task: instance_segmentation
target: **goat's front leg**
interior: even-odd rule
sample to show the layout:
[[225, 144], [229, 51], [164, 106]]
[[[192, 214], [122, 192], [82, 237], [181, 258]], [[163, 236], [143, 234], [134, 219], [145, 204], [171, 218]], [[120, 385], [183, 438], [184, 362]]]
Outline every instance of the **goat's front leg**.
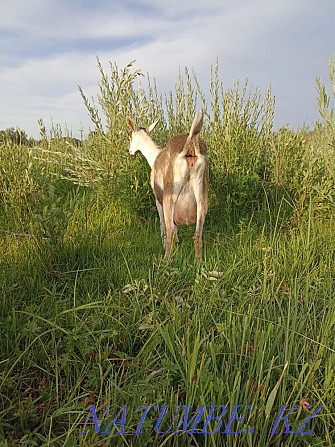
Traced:
[[177, 224], [176, 226], [174, 223], [174, 241], [175, 239], [176, 243], [179, 243], [178, 230]]

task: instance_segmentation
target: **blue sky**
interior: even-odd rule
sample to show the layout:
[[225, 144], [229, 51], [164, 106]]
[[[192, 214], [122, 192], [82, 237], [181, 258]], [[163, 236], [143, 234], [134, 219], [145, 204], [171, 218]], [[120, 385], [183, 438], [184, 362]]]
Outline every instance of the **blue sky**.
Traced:
[[99, 1], [83, 0], [0, 0], [0, 129], [18, 126], [34, 137], [39, 136], [38, 119], [43, 118], [47, 127], [53, 122], [68, 126], [77, 137], [81, 127], [87, 133], [91, 124], [86, 110], [78, 91], [78, 83], [88, 95], [96, 95], [99, 78], [95, 57], [99, 56], [106, 69], [108, 61], [116, 61], [120, 68], [135, 58], [135, 66], [156, 79], [159, 90], [167, 92], [174, 89], [179, 67], [194, 67], [203, 91], [209, 91], [209, 67], [218, 57], [225, 88], [229, 87], [234, 79], [248, 77], [253, 86], [259, 86], [264, 92], [269, 83], [276, 98], [275, 123], [277, 127], [284, 125], [294, 128], [298, 124], [312, 124], [318, 117], [316, 98], [315, 79], [318, 75], [325, 81], [329, 92], [328, 60], [335, 53], [335, 0], [193, 0], [189, 3], [178, 0]]

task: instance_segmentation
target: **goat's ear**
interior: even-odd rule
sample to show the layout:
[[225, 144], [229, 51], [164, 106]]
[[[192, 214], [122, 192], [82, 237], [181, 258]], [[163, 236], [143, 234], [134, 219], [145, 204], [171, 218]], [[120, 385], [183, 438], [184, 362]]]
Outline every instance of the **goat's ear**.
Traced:
[[153, 123], [147, 128], [147, 131], [150, 133], [153, 131], [157, 124], [159, 120], [159, 119], [157, 120]]
[[133, 131], [135, 132], [136, 131], [136, 127], [132, 119], [128, 117], [126, 119], [127, 123], [132, 130]]

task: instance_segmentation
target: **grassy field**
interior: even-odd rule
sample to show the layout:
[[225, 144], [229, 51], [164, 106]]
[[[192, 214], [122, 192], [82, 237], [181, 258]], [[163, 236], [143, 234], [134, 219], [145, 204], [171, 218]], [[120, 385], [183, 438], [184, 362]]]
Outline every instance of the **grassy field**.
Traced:
[[[335, 120], [323, 81], [317, 80], [320, 120], [313, 129], [273, 130], [274, 101], [270, 89], [263, 94], [245, 82], [224, 90], [217, 66], [212, 67], [210, 91], [204, 95], [193, 72], [180, 73], [174, 92], [159, 96], [154, 82], [146, 77], [138, 87], [139, 72], [130, 65], [121, 70], [112, 63], [107, 74], [98, 61], [101, 78], [96, 103], [82, 95], [95, 129], [79, 144], [56, 127], [47, 132], [41, 120], [41, 145], [31, 148], [7, 142], [0, 146], [0, 299], [1, 323], [0, 440], [2, 446], [159, 446], [334, 446], [335, 438]], [[206, 121], [202, 134], [208, 145], [210, 165], [210, 209], [204, 226], [204, 259], [200, 265], [194, 260], [192, 228], [180, 228], [180, 242], [169, 261], [164, 261], [157, 213], [148, 182], [149, 169], [141, 155], [129, 158], [125, 116], [130, 115], [143, 126], [161, 118], [153, 138], [162, 145], [174, 133], [187, 131], [197, 106], [205, 107]], [[189, 405], [189, 421], [201, 405], [207, 405], [193, 433], [183, 433], [183, 410]], [[225, 405], [221, 428], [215, 418], [203, 427], [213, 405]], [[97, 434], [90, 405], [94, 405], [100, 423], [107, 405], [111, 405]], [[138, 405], [158, 405], [148, 410], [140, 435], [136, 433], [144, 411]], [[298, 405], [294, 412], [274, 426], [283, 405], [287, 405], [285, 415]], [[324, 406], [311, 420], [296, 433], [317, 408], [306, 408], [307, 404]], [[235, 405], [250, 405], [237, 411], [235, 418], [244, 416], [243, 421], [231, 420]], [[330, 81], [334, 84], [334, 62], [330, 60]], [[156, 424], [164, 404], [166, 409], [157, 430]], [[214, 409], [213, 418], [219, 416], [223, 407]]]

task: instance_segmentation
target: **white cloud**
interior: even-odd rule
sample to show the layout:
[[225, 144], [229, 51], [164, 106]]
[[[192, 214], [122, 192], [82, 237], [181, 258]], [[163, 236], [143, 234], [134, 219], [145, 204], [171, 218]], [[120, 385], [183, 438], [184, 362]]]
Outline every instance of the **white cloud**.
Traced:
[[147, 16], [140, 10], [128, 10], [122, 2], [112, 2], [98, 6], [85, 8], [85, 3], [60, 0], [30, 0], [29, 2], [20, 0], [12, 1], [5, 0], [0, 18], [0, 27], [9, 31], [19, 32], [30, 38], [40, 42], [44, 39], [53, 39], [57, 41], [63, 41], [67, 39], [92, 39], [129, 37], [139, 35], [155, 36], [159, 32], [162, 21], [158, 22]]
[[310, 1], [269, 0], [240, 1], [195, 0], [187, 6], [178, 0], [148, 2], [143, 0], [131, 8], [127, 2], [100, 2], [88, 10], [86, 2], [46, 0], [16, 1], [3, 0], [0, 21], [0, 32], [8, 34], [7, 50], [2, 52], [3, 62], [0, 66], [0, 128], [19, 125], [29, 133], [38, 134], [37, 119], [42, 116], [47, 120], [51, 115], [55, 122], [67, 122], [76, 132], [82, 124], [89, 126], [87, 113], [77, 89], [79, 83], [88, 94], [94, 94], [99, 76], [95, 60], [96, 53], [105, 64], [109, 60], [115, 60], [121, 66], [136, 58], [136, 65], [156, 79], [161, 91], [173, 90], [178, 74], [178, 66], [194, 67], [203, 89], [207, 91], [210, 66], [218, 56], [226, 87], [233, 78], [249, 76], [251, 82], [263, 89], [271, 82], [278, 99], [277, 115], [279, 124], [292, 124], [315, 119], [315, 99], [314, 80], [316, 76], [327, 77], [327, 61], [333, 50], [332, 32], [326, 26], [332, 22], [326, 6], [331, 11], [332, 0], [325, 0], [321, 8]]
[[79, 83], [88, 88], [96, 84], [97, 76], [94, 55], [72, 54], [59, 55], [41, 60], [27, 60], [17, 67], [10, 67], [0, 70], [0, 85], [2, 86], [0, 98], [1, 103], [0, 112], [0, 120], [3, 128], [17, 125], [36, 137], [38, 133], [37, 121], [41, 116], [47, 120], [52, 117], [55, 122], [73, 124], [73, 128], [76, 132], [82, 122], [88, 125], [87, 114], [77, 87]]

